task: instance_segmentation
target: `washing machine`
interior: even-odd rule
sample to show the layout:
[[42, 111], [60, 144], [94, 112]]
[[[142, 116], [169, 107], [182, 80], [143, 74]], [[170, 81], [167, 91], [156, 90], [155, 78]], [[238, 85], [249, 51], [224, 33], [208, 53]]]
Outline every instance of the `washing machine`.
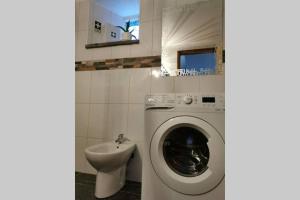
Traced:
[[225, 184], [224, 180], [225, 172], [225, 149], [224, 132], [225, 120], [224, 116], [225, 112], [225, 102], [223, 93], [217, 93], [213, 94], [159, 94], [147, 95], [145, 101], [145, 144], [143, 159], [142, 186], [142, 200], [225, 200]]

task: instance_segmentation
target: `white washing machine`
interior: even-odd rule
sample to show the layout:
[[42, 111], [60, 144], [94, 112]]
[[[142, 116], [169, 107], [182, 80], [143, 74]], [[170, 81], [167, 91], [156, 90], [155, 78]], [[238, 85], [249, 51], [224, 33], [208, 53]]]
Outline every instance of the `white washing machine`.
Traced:
[[142, 192], [142, 200], [225, 200], [224, 172], [225, 162], [225, 152], [224, 132], [225, 120], [224, 116], [225, 106], [224, 94], [158, 94], [146, 96], [145, 109], [145, 147], [143, 163]]

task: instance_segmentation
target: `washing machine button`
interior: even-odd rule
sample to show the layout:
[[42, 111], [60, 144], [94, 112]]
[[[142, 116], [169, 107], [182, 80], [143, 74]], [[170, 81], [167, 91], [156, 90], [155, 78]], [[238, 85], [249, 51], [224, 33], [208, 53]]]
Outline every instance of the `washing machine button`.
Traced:
[[183, 100], [185, 104], [191, 104], [193, 102], [193, 98], [190, 96], [184, 96]]

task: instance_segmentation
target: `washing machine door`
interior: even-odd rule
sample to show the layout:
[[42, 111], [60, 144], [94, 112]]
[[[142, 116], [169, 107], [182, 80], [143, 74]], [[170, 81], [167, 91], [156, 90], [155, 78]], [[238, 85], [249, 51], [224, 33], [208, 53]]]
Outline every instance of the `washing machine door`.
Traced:
[[171, 119], [162, 124], [156, 131], [151, 141], [150, 154], [151, 162], [155, 171], [158, 176], [167, 186], [176, 191], [184, 194], [193, 195], [199, 195], [211, 191], [221, 182], [224, 177], [224, 165], [225, 158], [224, 153], [225, 147], [224, 140], [215, 128], [205, 121], [195, 117], [185, 116], [180, 116]]

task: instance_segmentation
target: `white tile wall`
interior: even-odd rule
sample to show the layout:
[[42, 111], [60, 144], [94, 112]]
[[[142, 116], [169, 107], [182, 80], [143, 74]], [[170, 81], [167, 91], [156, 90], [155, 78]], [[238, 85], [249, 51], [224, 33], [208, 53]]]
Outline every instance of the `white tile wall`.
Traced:
[[110, 71], [108, 70], [98, 70], [100, 71], [93, 72], [91, 75], [91, 97], [90, 102], [93, 103], [108, 103], [109, 101], [109, 87], [110, 75]]
[[84, 153], [84, 150], [86, 146], [86, 141], [88, 140], [84, 137], [76, 137], [75, 142], [75, 170], [81, 172], [86, 172], [86, 161]]
[[112, 47], [111, 53], [112, 52], [111, 58], [125, 58], [130, 57], [130, 46], [124, 45], [126, 46], [120, 46]]
[[109, 112], [108, 119], [109, 117], [108, 126], [109, 126], [108, 130], [112, 138], [117, 138], [118, 135], [121, 134], [127, 135], [127, 131], [128, 115], [128, 104], [109, 104]]
[[89, 108], [89, 104], [76, 104], [75, 109], [75, 116], [76, 120], [75, 124], [76, 126], [75, 131], [75, 135], [77, 136], [86, 137], [87, 135], [88, 130], [88, 126]]
[[143, 142], [144, 140], [144, 104], [129, 104], [128, 119], [128, 131], [127, 136], [131, 139], [137, 142]]
[[76, 73], [75, 82], [75, 102], [78, 103], [89, 103], [90, 93], [90, 86], [91, 72], [87, 71], [89, 72], [86, 72]]
[[140, 5], [141, 9], [140, 16], [140, 21], [151, 21], [153, 18], [154, 2], [154, 0], [140, 0]]
[[[159, 72], [159, 68], [142, 68], [138, 69], [124, 69], [84, 72], [76, 72], [76, 94], [76, 110], [76, 170], [92, 174], [96, 172], [87, 162], [83, 154], [84, 148], [91, 145], [116, 138], [118, 134], [122, 133], [137, 144], [137, 148], [134, 159], [130, 160], [127, 172], [127, 179], [137, 181], [141, 181], [142, 157], [144, 134], [144, 95], [151, 93], [193, 92], [224, 92], [224, 76], [175, 77], [156, 77], [154, 72]], [[78, 103], [78, 99], [85, 102]]]
[[201, 77], [200, 82], [200, 91], [205, 93], [206, 92], [225, 92], [225, 80], [224, 75], [213, 75], [209, 76], [205, 76]]
[[75, 4], [75, 31], [78, 32], [79, 30], [79, 13], [80, 15], [79, 11], [79, 6], [80, 8], [79, 4], [81, 3], [77, 2]]
[[84, 51], [89, 52], [88, 53], [88, 55], [89, 60], [97, 60], [95, 61], [99, 60], [110, 59], [112, 55], [112, 47], [107, 47], [103, 48], [98, 48], [88, 49], [89, 50], [87, 51], [87, 49], [83, 49], [85, 50]]
[[108, 121], [107, 117], [108, 115], [108, 105], [106, 104], [90, 104], [89, 120], [88, 133], [88, 137], [91, 138], [104, 139], [108, 139], [109, 137], [108, 133], [108, 129], [107, 125]]
[[200, 88], [199, 86], [200, 76], [194, 76], [190, 77], [184, 76], [177, 76], [179, 77], [174, 77], [174, 90], [176, 93], [193, 92], [199, 92]]
[[163, 8], [171, 7], [177, 4], [177, 0], [163, 0]]
[[153, 21], [153, 41], [152, 54], [153, 56], [160, 55], [161, 55], [161, 50], [162, 34], [162, 20], [160, 19]]
[[154, 5], [153, 18], [154, 20], [159, 19], [161, 20], [162, 16], [162, 12], [163, 2], [165, 0], [154, 0]]
[[110, 91], [109, 102], [112, 103], [128, 103], [129, 98], [128, 100], [129, 95], [128, 90], [129, 92], [129, 82], [130, 78], [129, 74], [129, 70], [121, 69], [123, 70], [111, 70], [110, 75]]
[[155, 67], [157, 68], [152, 68], [151, 85], [151, 94], [156, 93], [170, 93], [174, 92], [174, 77], [160, 77], [154, 76], [159, 73], [160, 69], [160, 68]]
[[88, 31], [86, 30], [82, 31], [78, 31], [77, 34], [77, 39], [75, 47], [76, 55], [75, 60], [78, 61], [84, 61], [91, 60], [91, 51], [87, 51], [85, 48], [85, 46], [87, 43], [88, 35]]
[[87, 1], [83, 1], [79, 2], [79, 9], [78, 16], [79, 14], [78, 21], [78, 29], [79, 31], [88, 30], [89, 20], [89, 2]]
[[130, 69], [129, 71], [130, 75], [130, 79], [129, 98], [129, 103], [144, 103], [144, 99], [145, 95], [150, 93], [150, 89], [151, 79], [150, 81], [151, 75], [151, 68], [145, 68], [147, 69], [140, 68], [142, 69]]

